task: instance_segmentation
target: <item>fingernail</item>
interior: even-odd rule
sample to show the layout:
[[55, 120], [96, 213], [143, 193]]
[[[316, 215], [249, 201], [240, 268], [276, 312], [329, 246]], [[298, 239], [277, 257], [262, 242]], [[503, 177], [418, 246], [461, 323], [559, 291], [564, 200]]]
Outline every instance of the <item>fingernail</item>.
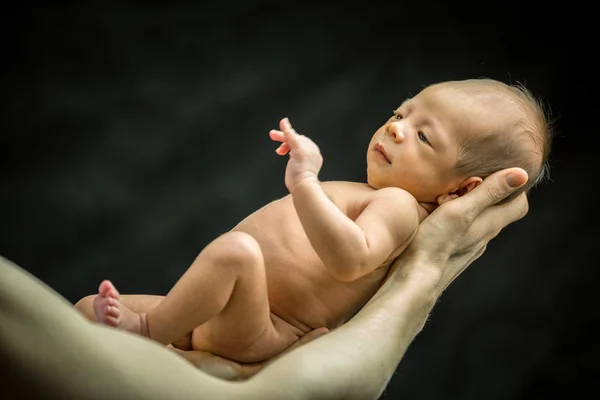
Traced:
[[515, 173], [510, 173], [506, 178], [507, 182], [510, 187], [515, 188], [520, 186], [524, 183], [522, 177]]

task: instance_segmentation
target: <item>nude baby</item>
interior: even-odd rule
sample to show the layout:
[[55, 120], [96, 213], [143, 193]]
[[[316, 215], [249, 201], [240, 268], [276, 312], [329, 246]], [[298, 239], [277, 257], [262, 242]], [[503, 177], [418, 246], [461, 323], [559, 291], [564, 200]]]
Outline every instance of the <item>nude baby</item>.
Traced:
[[217, 238], [203, 249], [183, 276], [157, 305], [137, 314], [120, 302], [120, 294], [110, 281], [103, 281], [93, 303], [96, 318], [102, 323], [146, 336], [166, 346], [190, 332], [192, 348], [246, 363], [262, 361], [278, 355], [309, 331], [322, 327], [333, 329], [344, 323], [374, 295], [387, 275], [390, 264], [410, 243], [421, 221], [437, 206], [469, 192], [488, 175], [503, 168], [520, 167], [526, 170], [534, 183], [543, 175], [549, 145], [547, 122], [540, 107], [525, 90], [490, 80], [469, 80], [433, 84], [403, 103], [372, 136], [367, 151], [367, 183], [347, 182], [320, 182], [318, 177], [323, 161], [318, 146], [307, 137], [297, 133], [286, 118], [282, 120], [278, 130], [270, 131], [271, 140], [281, 143], [275, 153], [289, 158], [285, 172], [285, 182], [290, 194], [269, 204], [250, 215], [230, 231]]

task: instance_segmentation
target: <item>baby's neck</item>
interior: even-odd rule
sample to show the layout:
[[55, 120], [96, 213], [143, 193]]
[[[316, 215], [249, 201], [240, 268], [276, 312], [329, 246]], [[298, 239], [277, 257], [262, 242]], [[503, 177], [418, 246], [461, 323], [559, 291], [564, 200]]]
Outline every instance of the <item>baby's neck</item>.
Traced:
[[426, 218], [429, 214], [435, 210], [438, 206], [437, 204], [431, 203], [419, 202], [419, 213], [420, 221], [421, 221]]

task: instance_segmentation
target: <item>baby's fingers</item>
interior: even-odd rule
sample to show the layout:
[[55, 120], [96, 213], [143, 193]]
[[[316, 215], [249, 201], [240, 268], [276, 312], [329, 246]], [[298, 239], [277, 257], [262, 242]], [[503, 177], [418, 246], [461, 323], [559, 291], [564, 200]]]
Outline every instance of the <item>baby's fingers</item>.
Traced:
[[288, 118], [285, 118], [280, 121], [280, 128], [283, 133], [285, 136], [286, 140], [292, 142], [292, 147], [298, 140], [298, 135], [297, 133], [292, 126]]
[[279, 155], [285, 155], [289, 153], [290, 149], [289, 145], [288, 145], [286, 136], [284, 132], [277, 130], [271, 130], [269, 133], [271, 139], [274, 141], [282, 142], [282, 144], [276, 149], [276, 153]]
[[289, 146], [287, 142], [283, 142], [276, 151], [277, 154], [282, 156], [287, 154], [290, 150]]
[[302, 136], [295, 131], [290, 122], [288, 118], [285, 118], [280, 121], [280, 128], [285, 136], [285, 140], [287, 143], [290, 149], [297, 149], [302, 146], [301, 138]]
[[286, 140], [285, 136], [283, 132], [278, 130], [271, 130], [269, 133], [270, 138], [274, 141], [283, 142]]
[[287, 117], [280, 120], [280, 122], [279, 127], [280, 125], [280, 130], [284, 132], [288, 130], [293, 130], [292, 126], [288, 118]]

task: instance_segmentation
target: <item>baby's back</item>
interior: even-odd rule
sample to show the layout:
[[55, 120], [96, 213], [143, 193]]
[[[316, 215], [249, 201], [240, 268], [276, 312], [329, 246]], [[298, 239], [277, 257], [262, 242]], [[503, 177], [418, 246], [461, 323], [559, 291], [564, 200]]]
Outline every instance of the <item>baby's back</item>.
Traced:
[[[331, 329], [340, 325], [348, 319], [376, 292], [386, 275], [391, 259], [371, 274], [352, 282], [340, 282], [329, 273], [311, 245], [294, 208], [292, 197], [288, 196], [273, 202], [252, 214], [236, 226], [233, 230], [247, 233], [253, 236], [259, 243], [263, 252], [266, 268], [267, 282], [271, 311], [282, 319], [306, 332], [319, 327], [325, 326]], [[372, 195], [374, 190], [365, 184], [346, 182], [323, 182], [322, 186], [324, 190], [341, 211], [353, 220], [357, 218]]]

